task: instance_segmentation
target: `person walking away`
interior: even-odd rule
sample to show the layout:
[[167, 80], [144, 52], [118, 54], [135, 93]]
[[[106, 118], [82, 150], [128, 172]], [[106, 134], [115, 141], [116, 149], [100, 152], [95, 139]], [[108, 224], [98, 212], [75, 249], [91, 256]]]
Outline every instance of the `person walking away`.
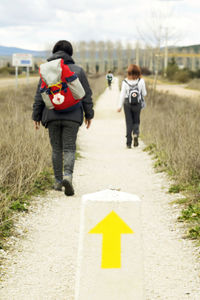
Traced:
[[139, 145], [138, 139], [139, 135], [140, 117], [141, 109], [145, 107], [145, 102], [144, 98], [147, 94], [144, 80], [141, 76], [141, 70], [139, 66], [134, 64], [130, 64], [128, 68], [127, 73], [127, 77], [122, 83], [121, 91], [119, 100], [118, 111], [119, 113], [124, 105], [125, 120], [126, 122], [126, 142], [127, 148], [131, 148], [132, 142], [132, 134], [134, 138], [134, 142], [133, 146], [136, 147]]
[[[48, 62], [41, 66], [40, 70], [45, 77], [50, 78], [56, 74], [50, 73], [52, 69], [48, 67], [50, 62], [52, 67], [58, 66], [58, 82], [61, 78], [60, 71], [64, 72], [65, 69], [72, 73], [72, 76], [68, 78], [64, 78], [64, 82], [60, 82], [52, 87], [53, 86], [47, 86], [43, 77], [40, 79], [36, 93], [33, 108], [32, 118], [34, 121], [35, 129], [39, 129], [40, 123], [48, 129], [51, 147], [52, 147], [52, 160], [55, 180], [54, 183], [54, 189], [60, 191], [62, 190], [62, 186], [64, 186], [66, 195], [70, 196], [74, 194], [74, 190], [72, 182], [73, 173], [75, 160], [76, 144], [77, 135], [79, 128], [83, 122], [84, 116], [87, 130], [91, 126], [91, 121], [94, 116], [92, 97], [92, 93], [86, 76], [84, 71], [80, 66], [76, 65], [72, 58], [73, 50], [71, 43], [65, 40], [62, 40], [57, 42], [53, 48], [51, 57], [48, 58]], [[79, 87], [83, 89], [85, 95], [81, 101], [77, 101], [75, 105], [62, 110], [55, 110], [56, 104], [59, 108], [59, 104], [63, 102], [64, 96], [60, 94], [65, 92], [72, 93], [68, 89], [70, 85], [73, 87], [74, 81], [78, 76], [79, 82]], [[55, 107], [49, 107], [44, 99], [51, 104], [53, 103]]]
[[111, 86], [113, 78], [114, 77], [111, 71], [109, 70], [107, 75], [106, 73], [106, 77], [109, 89], [111, 89]]

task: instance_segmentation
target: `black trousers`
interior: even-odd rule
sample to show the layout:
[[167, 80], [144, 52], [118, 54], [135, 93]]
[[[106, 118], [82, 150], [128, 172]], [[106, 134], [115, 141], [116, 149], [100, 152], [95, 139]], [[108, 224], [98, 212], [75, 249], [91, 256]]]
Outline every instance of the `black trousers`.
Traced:
[[61, 182], [63, 178], [63, 166], [64, 168], [64, 175], [72, 175], [74, 167], [75, 160], [76, 144], [77, 135], [79, 127], [79, 123], [66, 120], [59, 120], [55, 121], [48, 122], [48, 128], [50, 141], [52, 148], [52, 160], [55, 178], [55, 180]]
[[127, 101], [129, 100], [125, 100], [124, 106], [124, 110], [126, 123], [126, 131], [127, 145], [131, 145], [132, 143], [132, 134], [139, 136], [140, 115], [141, 109], [141, 105], [140, 103], [136, 105], [132, 105]]

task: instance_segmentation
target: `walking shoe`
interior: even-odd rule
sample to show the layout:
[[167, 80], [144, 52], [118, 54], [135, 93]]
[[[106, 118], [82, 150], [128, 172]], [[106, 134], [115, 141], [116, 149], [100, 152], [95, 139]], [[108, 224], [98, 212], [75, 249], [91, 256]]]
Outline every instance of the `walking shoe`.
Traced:
[[72, 183], [72, 176], [68, 175], [64, 176], [63, 179], [62, 185], [63, 185], [65, 189], [65, 195], [70, 196], [74, 195], [74, 189]]
[[54, 190], [58, 191], [62, 191], [62, 182], [56, 181], [55, 180], [53, 187]]
[[137, 147], [139, 145], [138, 141], [138, 137], [136, 135], [134, 138], [134, 147]]
[[127, 145], [127, 148], [130, 149], [131, 149], [131, 145]]

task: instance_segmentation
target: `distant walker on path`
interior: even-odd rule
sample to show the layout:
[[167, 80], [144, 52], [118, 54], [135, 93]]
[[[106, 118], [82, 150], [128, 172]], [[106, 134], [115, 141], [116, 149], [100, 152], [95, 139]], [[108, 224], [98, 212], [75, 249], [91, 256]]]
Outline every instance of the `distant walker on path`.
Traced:
[[139, 135], [140, 115], [141, 109], [145, 107], [145, 102], [144, 98], [147, 94], [144, 80], [141, 76], [141, 71], [139, 66], [132, 64], [128, 67], [127, 73], [127, 77], [122, 83], [121, 91], [119, 100], [118, 111], [119, 113], [124, 105], [124, 109], [126, 124], [126, 142], [127, 148], [131, 148], [132, 142], [132, 134], [134, 138], [134, 142], [133, 146], [136, 147], [139, 145], [138, 139]]
[[106, 73], [106, 77], [109, 89], [111, 89], [111, 85], [113, 80], [113, 76], [114, 77], [111, 71], [108, 71], [107, 75]]

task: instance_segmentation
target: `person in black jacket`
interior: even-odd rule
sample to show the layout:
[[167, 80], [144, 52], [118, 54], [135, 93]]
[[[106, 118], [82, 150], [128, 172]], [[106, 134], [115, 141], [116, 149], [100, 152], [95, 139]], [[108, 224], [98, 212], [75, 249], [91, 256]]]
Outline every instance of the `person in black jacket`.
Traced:
[[[42, 98], [40, 91], [41, 83], [41, 79], [40, 79], [36, 93], [33, 108], [32, 118], [34, 121], [35, 129], [39, 129], [40, 123], [47, 128], [48, 128], [50, 141], [52, 148], [52, 160], [55, 178], [54, 187], [55, 190], [62, 190], [63, 185], [65, 188], [65, 194], [69, 196], [74, 194], [74, 190], [72, 180], [75, 159], [76, 145], [76, 140], [79, 127], [82, 125], [84, 116], [87, 130], [90, 127], [91, 121], [94, 116], [92, 97], [92, 93], [86, 76], [84, 71], [80, 66], [76, 65], [72, 58], [73, 50], [71, 43], [65, 40], [62, 40], [57, 42], [53, 48], [51, 57], [46, 60], [51, 61], [60, 58], [64, 59], [64, 64], [68, 65], [72, 72], [75, 72], [79, 79], [85, 91], [85, 96], [80, 102], [66, 112], [61, 112], [47, 108]], [[63, 166], [64, 168], [64, 176], [63, 173]]]

